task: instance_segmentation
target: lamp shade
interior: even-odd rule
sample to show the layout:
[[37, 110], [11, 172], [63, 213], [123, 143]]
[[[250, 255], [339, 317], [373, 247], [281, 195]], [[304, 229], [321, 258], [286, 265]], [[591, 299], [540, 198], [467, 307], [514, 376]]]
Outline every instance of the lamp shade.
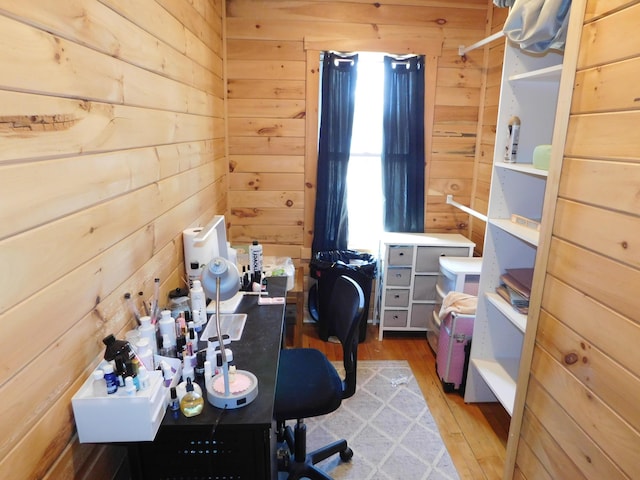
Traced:
[[216, 296], [217, 285], [219, 285], [219, 299], [222, 301], [232, 298], [240, 289], [240, 276], [237, 267], [232, 263], [221, 257], [215, 257], [209, 263], [202, 273], [201, 278], [202, 287], [208, 298], [214, 299]]

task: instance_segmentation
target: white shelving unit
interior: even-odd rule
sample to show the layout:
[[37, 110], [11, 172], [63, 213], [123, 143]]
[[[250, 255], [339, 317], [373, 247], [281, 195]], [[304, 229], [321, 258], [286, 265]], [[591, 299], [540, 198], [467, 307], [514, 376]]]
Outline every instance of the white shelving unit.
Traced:
[[[511, 215], [516, 214], [533, 219], [541, 218], [548, 171], [533, 168], [533, 149], [538, 145], [552, 143], [553, 131], [563, 59], [560, 54], [532, 55], [522, 51], [515, 45], [506, 40], [491, 184], [478, 301], [465, 395], [465, 402], [499, 401], [510, 415], [513, 411], [522, 345], [527, 326], [527, 315], [521, 314], [495, 292], [500, 283], [500, 276], [509, 268], [534, 267], [539, 237], [539, 231], [511, 222]], [[505, 163], [503, 159], [507, 140], [508, 122], [513, 115], [521, 119], [520, 138], [516, 163]]]

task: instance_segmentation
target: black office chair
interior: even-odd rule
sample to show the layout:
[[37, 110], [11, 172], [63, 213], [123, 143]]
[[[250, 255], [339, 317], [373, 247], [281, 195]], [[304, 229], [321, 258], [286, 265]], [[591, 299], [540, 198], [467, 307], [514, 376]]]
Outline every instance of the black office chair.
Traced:
[[[288, 479], [309, 478], [313, 480], [332, 480], [329, 476], [314, 465], [338, 452], [342, 460], [347, 461], [353, 457], [353, 451], [348, 447], [346, 439], [340, 440], [310, 453], [306, 453], [306, 428], [304, 418], [325, 415], [338, 409], [342, 400], [353, 395], [356, 389], [356, 378], [358, 335], [360, 320], [363, 314], [365, 299], [361, 288], [356, 281], [342, 274], [337, 280], [332, 291], [327, 318], [329, 329], [340, 341], [343, 350], [344, 380], [323, 353], [318, 350], [310, 348], [283, 349], [280, 353], [275, 399], [275, 417], [277, 424], [279, 442], [285, 442], [286, 447], [284, 456], [279, 452], [279, 471], [285, 471], [289, 473]], [[295, 431], [286, 424], [286, 420], [296, 420]]]

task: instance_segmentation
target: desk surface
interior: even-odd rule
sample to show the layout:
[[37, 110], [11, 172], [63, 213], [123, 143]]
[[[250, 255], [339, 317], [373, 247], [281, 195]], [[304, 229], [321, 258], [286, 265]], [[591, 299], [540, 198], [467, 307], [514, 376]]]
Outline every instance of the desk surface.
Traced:
[[[237, 313], [247, 313], [247, 319], [241, 339], [231, 344], [235, 363], [239, 369], [250, 371], [258, 378], [258, 394], [255, 400], [246, 406], [236, 409], [222, 410], [214, 407], [205, 400], [203, 412], [198, 416], [187, 418], [181, 414], [176, 418], [167, 410], [154, 442], [137, 442], [129, 446], [129, 460], [132, 478], [142, 480], [196, 478], [244, 478], [257, 480], [277, 478], [275, 455], [275, 436], [272, 430], [275, 392], [279, 354], [282, 344], [284, 320], [284, 304], [274, 305], [258, 305], [256, 295], [246, 295], [237, 308]], [[286, 293], [286, 277], [273, 277], [268, 279], [267, 288], [270, 297], [284, 297]]]
[[[179, 426], [211, 426], [219, 421], [218, 425], [246, 425], [270, 427], [272, 423], [279, 354], [282, 343], [284, 312], [284, 305], [258, 305], [256, 295], [245, 295], [235, 312], [247, 314], [247, 320], [240, 340], [231, 344], [235, 364], [239, 370], [246, 370], [254, 374], [258, 380], [258, 394], [255, 400], [244, 407], [222, 411], [207, 402], [203, 382], [199, 382], [205, 397], [205, 406], [203, 412], [198, 416], [187, 418], [181, 415], [176, 419], [167, 411], [160, 428]], [[284, 297], [286, 293], [286, 277], [270, 277], [267, 281], [267, 291], [270, 297]], [[202, 342], [199, 347], [206, 348], [206, 342]]]

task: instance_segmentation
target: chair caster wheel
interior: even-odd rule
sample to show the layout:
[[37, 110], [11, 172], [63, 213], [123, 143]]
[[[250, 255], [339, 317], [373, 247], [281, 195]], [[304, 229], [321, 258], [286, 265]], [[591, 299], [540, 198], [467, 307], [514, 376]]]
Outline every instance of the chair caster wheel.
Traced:
[[347, 448], [347, 449], [339, 453], [341, 460], [345, 461], [346, 462], [350, 461], [352, 458], [354, 453], [352, 449], [348, 447]]

